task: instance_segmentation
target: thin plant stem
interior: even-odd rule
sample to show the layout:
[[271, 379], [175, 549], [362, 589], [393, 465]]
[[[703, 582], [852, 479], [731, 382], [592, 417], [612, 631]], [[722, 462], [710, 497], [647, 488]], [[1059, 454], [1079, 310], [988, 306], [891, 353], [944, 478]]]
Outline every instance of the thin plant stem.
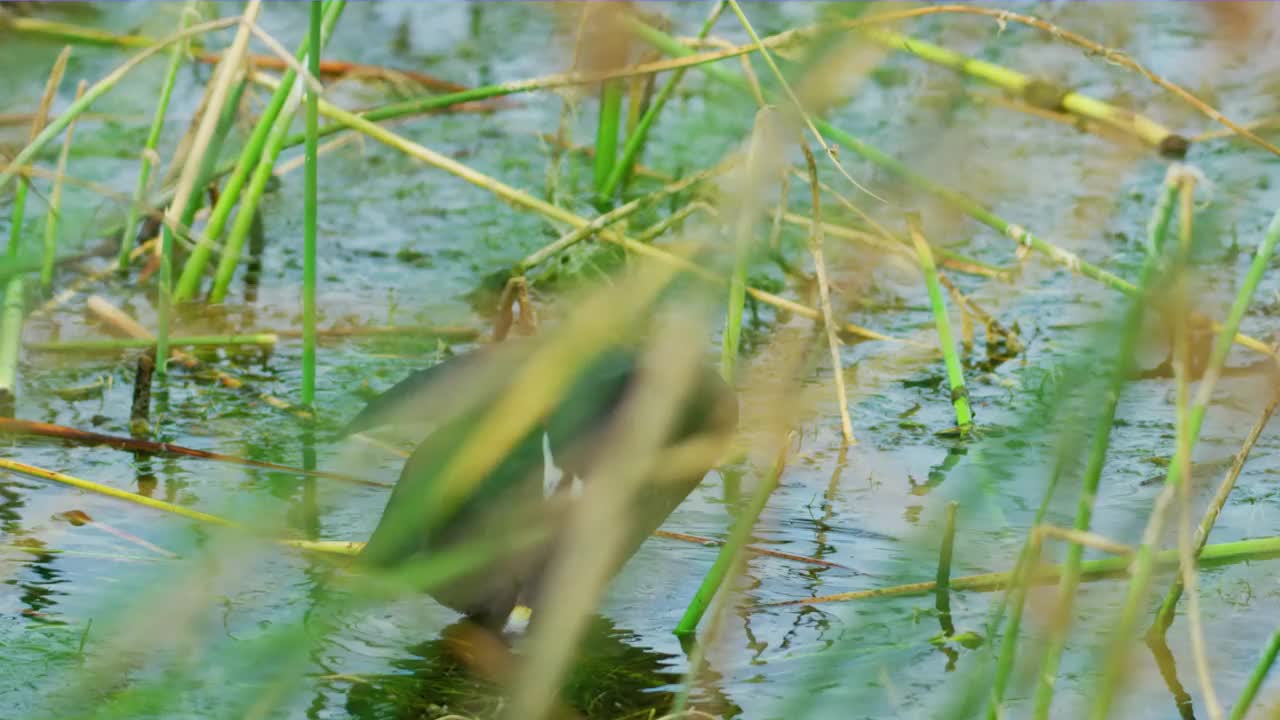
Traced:
[[[1187, 293], [1189, 262], [1192, 250], [1193, 234], [1195, 178], [1188, 173], [1181, 184], [1179, 199], [1179, 245], [1175, 273], [1173, 308], [1175, 320], [1173, 335], [1173, 364], [1176, 386], [1177, 448], [1175, 461], [1189, 467], [1192, 441], [1189, 435], [1189, 415], [1190, 383], [1188, 367], [1190, 363], [1190, 346], [1188, 327], [1190, 315]], [[1178, 576], [1187, 590], [1188, 604], [1187, 608], [1188, 630], [1196, 672], [1210, 720], [1222, 720], [1222, 709], [1212, 682], [1210, 670], [1206, 656], [1191, 527], [1191, 483], [1185, 480], [1177, 487], [1178, 503], [1177, 542], [1180, 559]]]
[[[1233, 459], [1232, 463], [1205, 511], [1196, 530], [1195, 539], [1195, 553], [1197, 558], [1205, 545], [1216, 521], [1229, 496], [1248, 457], [1267, 424], [1280, 406], [1280, 394], [1277, 394], [1265, 408], [1262, 415], [1251, 429], [1242, 446]], [[1173, 622], [1177, 604], [1182, 594], [1183, 586], [1180, 578], [1175, 577], [1147, 633], [1148, 637], [1162, 635]]]
[[[901, 162], [819, 118], [813, 118], [813, 125], [827, 138], [901, 178], [911, 185], [937, 197], [1018, 244], [1034, 250], [1059, 265], [1128, 295], [1136, 295], [1139, 291], [1137, 286], [1035, 235], [1022, 226], [1006, 220], [967, 195], [937, 183], [911, 170]], [[669, 35], [638, 20], [628, 19], [629, 25], [642, 39], [669, 54], [679, 57], [687, 57], [695, 54]], [[708, 76], [743, 91], [750, 90], [743, 79], [716, 66], [698, 65]], [[1270, 345], [1251, 337], [1242, 335], [1235, 339], [1237, 343], [1261, 353], [1270, 354]]]
[[155, 376], [162, 381], [166, 377], [169, 357], [168, 339], [170, 332], [173, 298], [173, 275], [172, 260], [174, 236], [173, 226], [180, 222], [200, 191], [198, 187], [207, 150], [219, 123], [221, 112], [242, 59], [247, 50], [253, 24], [261, 10], [261, 0], [250, 0], [229, 50], [217, 67], [212, 78], [208, 102], [192, 140], [191, 146], [173, 198], [165, 212], [168, 223], [162, 225], [160, 239], [159, 299], [157, 317]]
[[[292, 92], [297, 73], [290, 67], [283, 75], [281, 81], [263, 111], [224, 185], [218, 200], [211, 211], [204, 230], [183, 267], [175, 289], [174, 297], [176, 302], [187, 302], [195, 297], [206, 266], [214, 251], [214, 247], [241, 196], [249, 177], [264, 156], [264, 145]], [[345, 6], [344, 0], [326, 0], [322, 22], [322, 39], [327, 38]], [[302, 57], [309, 49], [309, 38], [301, 44], [297, 56]], [[305, 134], [299, 136], [296, 144], [305, 143]]]
[[914, 243], [928, 292], [947, 373], [950, 396], [958, 426], [963, 430], [972, 425], [973, 418], [964, 379], [963, 366], [958, 355], [947, 312], [946, 302], [930, 247], [923, 234], [919, 217], [915, 215], [908, 215], [909, 232]]
[[71, 121], [82, 114], [97, 100], [116, 86], [123, 77], [155, 54], [173, 44], [194, 36], [235, 25], [241, 22], [240, 15], [203, 23], [188, 28], [164, 39], [134, 56], [97, 82], [93, 84], [79, 100], [73, 103], [50, 123], [0, 171], [0, 189], [2, 189], [31, 162], [33, 158], [64, 130]]
[[[631, 172], [647, 139], [650, 129], [685, 75], [687, 68], [679, 68], [673, 72], [671, 76], [656, 94], [634, 128], [628, 135], [619, 159], [615, 164], [600, 193], [603, 197], [612, 197]], [[697, 37], [701, 39], [706, 37], [723, 11], [726, 4], [725, 0], [716, 0], [708, 16], [699, 30]]]
[[[856, 443], [853, 430], [844, 378], [844, 368], [840, 352], [840, 340], [837, 334], [830, 294], [830, 285], [823, 251], [824, 239], [817, 166], [812, 151], [802, 142], [801, 147], [806, 160], [810, 183], [813, 220], [810, 224], [809, 249], [814, 261], [824, 328], [832, 365], [837, 403], [840, 411], [842, 436], [845, 445]], [[778, 205], [785, 203], [785, 194]]]
[[[41, 292], [47, 296], [51, 292], [57, 245], [60, 229], [62, 198], [65, 175], [74, 134], [75, 122], [68, 125], [62, 146], [60, 150], [54, 182], [50, 195], [49, 204], [44, 231], [44, 251], [40, 279]], [[81, 80], [77, 89], [77, 99], [83, 96], [88, 82]]]
[[958, 502], [952, 501], [947, 504], [945, 516], [944, 532], [939, 552], [939, 560], [935, 582], [936, 608], [939, 612], [949, 616], [950, 612], [950, 583], [958, 507]]
[[617, 79], [609, 79], [601, 84], [594, 164], [594, 183], [598, 202], [605, 203], [608, 199], [604, 192], [608, 178], [612, 173], [617, 160], [617, 148], [620, 129], [621, 109], [624, 92], [622, 81]]
[[[725, 328], [723, 332], [721, 360], [721, 373], [726, 382], [732, 385], [735, 381], [746, 295], [748, 263], [752, 249], [751, 245], [754, 221], [754, 212], [745, 208], [739, 208], [733, 230], [733, 264], [729, 282]], [[740, 167], [740, 176], [747, 189], [760, 181], [758, 177], [764, 166], [763, 154], [767, 152], [767, 128], [773, 114], [770, 108], [761, 108], [756, 115], [745, 163]], [[740, 193], [741, 199], [748, 204], [752, 202], [752, 193], [744, 188]]]
[[[1124, 675], [1129, 651], [1129, 640], [1144, 604], [1155, 561], [1152, 545], [1160, 535], [1162, 525], [1161, 508], [1157, 507], [1153, 512], [1134, 560], [1127, 594], [1114, 630], [1110, 635], [1114, 640], [1110, 651], [1105, 657], [1103, 670], [1098, 680], [1090, 717], [1096, 720], [1103, 720], [1110, 710], [1120, 677]], [[1189, 453], [1194, 450], [1213, 390], [1222, 372], [1234, 338], [1252, 297], [1265, 272], [1276, 245], [1280, 240], [1280, 212], [1276, 212], [1244, 278], [1221, 330], [1216, 338], [1211, 354], [1188, 415]], [[1180, 482], [1185, 482], [1186, 466], [1176, 454], [1166, 477], [1166, 488], [1176, 493]]]
[[[1102, 394], [1100, 411], [1096, 420], [1072, 529], [1086, 532], [1090, 530], [1094, 505], [1110, 442], [1110, 435], [1121, 394], [1131, 375], [1141, 327], [1146, 309], [1145, 289], [1156, 275], [1159, 258], [1148, 252], [1142, 267], [1138, 286], [1144, 291], [1131, 301], [1120, 327], [1113, 369]], [[1080, 581], [1084, 547], [1079, 544], [1070, 544], [1067, 549], [1053, 616], [1044, 645], [1038, 680], [1033, 698], [1033, 715], [1039, 720], [1049, 717], [1055, 679], [1065, 645], [1078, 585]], [[1179, 165], [1170, 168], [1156, 213], [1172, 212], [1174, 198], [1184, 172]], [[1150, 238], [1149, 247], [1163, 247], [1163, 238]], [[1153, 229], [1167, 228], [1167, 221], [1150, 223]]]
[[[321, 99], [320, 106], [321, 113], [386, 145], [428, 164], [446, 171], [478, 187], [485, 189], [506, 201], [537, 213], [548, 219], [577, 228], [585, 227], [592, 222], [563, 208], [550, 204], [514, 187], [507, 185], [439, 153], [394, 133], [356, 114], [337, 107]], [[617, 244], [630, 252], [673, 264], [708, 281], [723, 282], [722, 278], [694, 262], [651, 245], [640, 243], [608, 227], [599, 229], [599, 238]], [[748, 287], [745, 292], [758, 301], [815, 321], [821, 318], [819, 310], [753, 287]], [[852, 323], [841, 323], [841, 330], [870, 339], [907, 342]], [[278, 81], [258, 77], [269, 86], [278, 86]]]
[[788, 436], [778, 450], [775, 462], [761, 485], [752, 496], [749, 505], [738, 514], [728, 538], [720, 550], [715, 561], [700, 585], [674, 631], [676, 635], [693, 635], [701, 619], [726, 580], [738, 564], [742, 548], [748, 544], [759, 517], [773, 492], [777, 487], [786, 465], [790, 440]]
[[1122, 130], [1135, 135], [1149, 146], [1177, 155], [1179, 147], [1184, 155], [1188, 142], [1160, 124], [1142, 115], [1122, 109], [1083, 94], [1061, 88], [1010, 69], [961, 54], [919, 39], [888, 31], [870, 29], [863, 32], [863, 36], [891, 49], [912, 54], [926, 61], [947, 67], [1021, 97], [1034, 107], [1061, 109], [1076, 116]]
[[[31, 350], [45, 352], [113, 352], [134, 349], [146, 349], [155, 347], [155, 340], [145, 338], [110, 338], [27, 343], [26, 347]], [[170, 336], [169, 341], [170, 347], [226, 347], [252, 345], [261, 346], [271, 346], [277, 344], [279, 336], [274, 333], [258, 333], [252, 334], [195, 336]]]
[[[301, 403], [309, 407], [314, 405], [316, 384], [317, 256], [318, 174], [318, 144], [319, 90], [309, 87], [306, 100], [306, 126], [304, 210], [303, 331]], [[308, 70], [314, 79], [319, 77], [320, 59], [323, 44], [321, 39], [322, 5], [321, 0], [310, 0], [310, 27], [308, 61]]]
[[[185, 54], [183, 44], [179, 43], [172, 47], [169, 63], [161, 86], [160, 95], [142, 153], [138, 179], [122, 233], [120, 248], [117, 255], [117, 265], [120, 270], [127, 269], [129, 253], [134, 244], [135, 230], [140, 210], [144, 205], [157, 148], [165, 121], [174, 85]], [[179, 30], [184, 30], [195, 15], [195, 1], [186, 4], [181, 14]]]
[[[16, 402], [18, 365], [25, 308], [24, 298], [25, 284], [22, 275], [15, 275], [5, 283], [2, 308], [0, 306], [0, 415], [12, 414]], [[65, 46], [56, 59], [49, 74], [41, 100], [30, 129], [29, 144], [39, 137], [48, 117], [48, 113], [64, 74], [71, 51], [71, 46]], [[26, 202], [30, 187], [30, 179], [22, 175], [16, 190], [11, 209], [10, 231], [6, 254], [7, 263], [16, 264], [20, 254]]]
[[[66, 485], [90, 492], [168, 513], [207, 524], [240, 529], [247, 529], [244, 525], [232, 520], [77, 477], [33, 466], [4, 458], [0, 458], [0, 468], [14, 472]], [[313, 541], [293, 539], [278, 539], [280, 544], [302, 550], [346, 556], [356, 555], [362, 547], [362, 543], [342, 541]]]
[[1230, 715], [1230, 720], [1245, 720], [1251, 706], [1276, 659], [1280, 651], [1280, 630], [1276, 630], [1270, 637], [1260, 657], [1234, 706]]

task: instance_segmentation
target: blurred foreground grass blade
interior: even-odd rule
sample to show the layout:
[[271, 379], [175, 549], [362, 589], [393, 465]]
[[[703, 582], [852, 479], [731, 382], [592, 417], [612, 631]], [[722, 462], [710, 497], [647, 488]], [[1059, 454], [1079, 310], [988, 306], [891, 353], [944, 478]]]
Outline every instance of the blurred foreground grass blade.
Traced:
[[[1083, 533], [1090, 530], [1095, 502], [1110, 443], [1110, 436], [1121, 394], [1131, 377], [1142, 324], [1147, 311], [1147, 291], [1156, 277], [1161, 257], [1147, 252], [1140, 273], [1138, 296], [1131, 301], [1118, 332], [1115, 354], [1108, 386], [1102, 397], [1084, 473], [1072, 528]], [[1065, 647], [1080, 577], [1084, 546], [1073, 542], [1068, 547], [1052, 617], [1048, 627], [1034, 698], [1034, 713], [1037, 718], [1049, 718], [1054, 688], [1062, 653]], [[1155, 219], [1150, 225], [1154, 232], [1163, 232], [1169, 225], [1164, 215], [1172, 212], [1174, 198], [1182, 182], [1184, 170], [1178, 165], [1169, 169], [1161, 197], [1155, 210]], [[1150, 237], [1149, 247], [1163, 247], [1163, 237]]]
[[[210, 214], [205, 227], [183, 267], [174, 292], [174, 301], [180, 303], [190, 301], [195, 297], [206, 266], [214, 251], [214, 247], [242, 194], [245, 182], [263, 158], [265, 144], [293, 89], [297, 73], [289, 67], [283, 74], [281, 83], [273, 94], [239, 156]], [[330, 34], [345, 5], [344, 0], [326, 0], [322, 22], [322, 39]], [[304, 40], [296, 55], [301, 60], [308, 50], [309, 40]], [[299, 143], [306, 141], [304, 136], [299, 138]]]
[[[185, 53], [184, 42], [172, 46], [170, 60], [161, 87], [151, 126], [141, 154], [141, 163], [132, 202], [127, 210], [127, 216], [122, 233], [119, 251], [117, 255], [117, 264], [120, 270], [127, 269], [129, 254], [134, 244], [138, 216], [146, 202], [147, 190], [156, 157], [156, 150], [164, 124], [177, 75]], [[189, 0], [181, 12], [179, 31], [185, 30], [196, 14], [196, 0]]]
[[[1148, 529], [1135, 557], [1124, 606], [1110, 635], [1113, 639], [1099, 677], [1090, 716], [1094, 720], [1104, 720], [1109, 713], [1120, 680], [1125, 674], [1133, 633], [1145, 602], [1154, 564], [1152, 543], [1160, 536], [1162, 506], [1157, 505], [1148, 524]], [[1233, 340], [1253, 295], [1267, 270], [1270, 259], [1280, 238], [1280, 211], [1273, 216], [1234, 300], [1223, 327], [1215, 339], [1213, 349], [1188, 416], [1189, 452], [1194, 450], [1215, 385], [1221, 374]], [[1189, 469], [1179, 459], [1183, 454], [1175, 454], [1166, 479], [1166, 487], [1176, 491]]]
[[[824, 136], [906, 181], [910, 185], [938, 197], [978, 221], [1018, 244], [1032, 249], [1061, 266], [1129, 295], [1138, 295], [1138, 287], [1112, 273], [1048, 242], [1022, 227], [999, 216], [969, 196], [940, 184], [915, 172], [899, 161], [820, 118], [813, 118], [814, 125]], [[628, 24], [642, 39], [668, 54], [679, 57], [695, 54], [669, 35], [634, 18], [628, 18]], [[751, 90], [744, 79], [713, 65], [698, 65], [700, 69], [712, 78], [745, 92]], [[1234, 341], [1260, 353], [1271, 354], [1269, 345], [1252, 337], [1240, 335]]]
[[[1013, 668], [1029, 584], [1025, 578], [1013, 587], [1009, 597], [1011, 605], [1010, 615], [996, 664], [996, 675], [992, 682], [991, 704], [987, 709], [987, 720], [996, 720], [1004, 711], [1005, 694]], [[1181, 186], [1180, 173], [1169, 172], [1166, 177], [1148, 223], [1146, 244], [1148, 248], [1146, 266], [1153, 268], [1159, 263], [1170, 221], [1174, 212], [1174, 202]], [[1053, 472], [1052, 485], [1044, 497], [1032, 528], [1042, 523], [1067, 454], [1061, 454]], [[1038, 561], [1038, 551], [1032, 551], [1030, 536], [1020, 552], [1015, 574]]]
[[702, 617], [728, 578], [736, 576], [743, 547], [749, 543], [756, 524], [770, 497], [779, 484], [781, 476], [785, 468], [791, 437], [786, 437], [782, 442], [774, 464], [751, 498], [749, 504], [738, 513], [729, 536], [719, 552], [712, 566], [700, 584], [674, 631], [676, 635], [690, 636], [694, 634]]

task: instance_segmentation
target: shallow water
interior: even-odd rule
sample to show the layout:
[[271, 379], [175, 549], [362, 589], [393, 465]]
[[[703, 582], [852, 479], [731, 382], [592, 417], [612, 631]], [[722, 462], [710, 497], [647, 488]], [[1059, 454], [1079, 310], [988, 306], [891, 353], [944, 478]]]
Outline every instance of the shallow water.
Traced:
[[[244, 715], [223, 702], [226, 687], [269, 686], [276, 674], [303, 673], [305, 691], [287, 700], [288, 715], [322, 718], [417, 717], [492, 711], [493, 695], [452, 673], [441, 653], [440, 635], [457, 617], [421, 596], [332, 617], [329, 567], [301, 555], [214, 536], [168, 516], [23, 477], [0, 475], [0, 578], [1, 716], [32, 717], [87, 663], [112, 657], [113, 608], [130, 607], [133, 636], [169, 648], [130, 665], [111, 693], [139, 701], [139, 716]], [[1017, 359], [968, 377], [982, 435], [965, 441], [935, 435], [953, 424], [939, 361], [872, 341], [842, 350], [858, 444], [842, 454], [829, 366], [822, 364], [802, 389], [814, 410], [799, 429], [798, 449], [760, 523], [758, 542], [854, 568], [821, 569], [773, 558], [752, 558], [743, 597], [761, 603], [931, 579], [944, 505], [960, 501], [956, 575], [1010, 569], [1050, 477], [1061, 430], [1091, 427], [1099, 367], [1068, 391], [1080, 417], [1065, 417], [1049, 403], [1054, 372], [1114, 342], [1094, 325], [1124, 307], [1118, 294], [1032, 257], [1013, 284], [956, 275], [963, 289], [1008, 326], [1016, 322], [1029, 349]], [[1144, 229], [1166, 163], [1072, 129], [972, 100], [952, 72], [894, 55], [831, 117], [837, 125], [989, 204], [996, 212], [1127, 278], [1135, 277]], [[443, 173], [366, 140], [325, 156], [321, 172], [321, 323], [483, 325], [467, 296], [483, 280], [556, 236], [546, 225]], [[813, 702], [805, 717], [918, 717], [954, 702], [965, 681], [951, 680], [986, 667], [986, 650], [929, 642], [941, 630], [931, 596], [738, 610], [711, 651], [694, 701], [708, 711], [746, 718], [790, 717], [797, 695]], [[412, 69], [471, 85], [551, 73], [569, 62], [550, 8], [539, 4], [351, 3], [326, 56]], [[611, 718], [668, 704], [688, 660], [671, 631], [716, 554], [711, 548], [654, 538], [613, 585], [565, 699], [589, 717]], [[288, 525], [313, 515], [321, 539], [364, 539], [377, 520], [386, 491], [301, 481], [276, 473], [5, 437], [1, 451], [19, 460], [224, 515]], [[1018, 6], [1132, 54], [1141, 63], [1210, 98], [1229, 117], [1248, 120], [1275, 111], [1270, 87], [1279, 51], [1265, 43], [1223, 42], [1205, 8], [1192, 4], [1095, 6], [1040, 3]], [[1279, 198], [1280, 166], [1264, 150], [1215, 140], [1193, 148], [1189, 159], [1208, 180], [1202, 309], [1221, 315]], [[921, 37], [1130, 105], [1189, 134], [1215, 126], [1134, 76], [1028, 30], [944, 15], [910, 26]], [[161, 440], [296, 466], [304, 461], [302, 430], [285, 415], [177, 371], [153, 410]], [[401, 123], [397, 131], [522, 189], [541, 190], [550, 151], [536, 134], [555, 131], [561, 102], [543, 92], [496, 113], [434, 116]], [[1166, 379], [1131, 384], [1122, 399], [1093, 527], [1121, 542], [1136, 543], [1160, 486], [1147, 483], [1173, 445], [1173, 387]], [[24, 354], [17, 417], [127, 435], [133, 368], [128, 358]], [[1259, 562], [1204, 571], [1200, 589], [1214, 679], [1223, 698], [1234, 698], [1275, 622], [1273, 565]], [[655, 129], [645, 163], [673, 174], [710, 165], [744, 140], [754, 106], [692, 72]], [[244, 328], [292, 328], [300, 323], [301, 174], [294, 172], [264, 201], [266, 244], [255, 301], [239, 275], [224, 316]], [[70, 173], [129, 193], [164, 63], [147, 63], [94, 109], [113, 117], [79, 124]], [[438, 349], [434, 339], [352, 339], [322, 344], [318, 404], [331, 428], [360, 408], [367, 390], [384, 390]], [[864, 290], [890, 309], [852, 309], [847, 320], [932, 344], [933, 322], [915, 271], [833, 247], [836, 287]], [[1280, 504], [1273, 489], [1280, 439], [1265, 432], [1212, 536], [1213, 542], [1280, 534]], [[847, 152], [841, 158], [860, 181], [922, 210], [932, 240], [996, 265], [1016, 264], [1009, 241], [895, 184]], [[1076, 606], [1076, 630], [1056, 689], [1061, 717], [1087, 702], [1100, 632], [1123, 599], [1122, 582], [1091, 583]], [[1268, 381], [1246, 375], [1221, 382], [1196, 455], [1206, 466], [1233, 453], [1268, 397]], [[36, 106], [57, 42], [0, 34], [0, 112], [26, 112]], [[102, 28], [164, 34], [178, 21], [176, 3], [41, 8], [42, 15]], [[280, 398], [299, 396], [299, 344], [287, 340], [268, 355], [240, 354], [221, 364]], [[667, 529], [724, 538], [731, 518], [722, 476], [714, 473], [672, 517]], [[89, 243], [120, 211], [89, 191], [67, 188], [64, 249]], [[314, 615], [338, 623], [298, 669], [271, 665], [273, 633]], [[1144, 649], [1118, 717], [1171, 717], [1176, 707]], [[393, 480], [401, 460], [377, 450], [321, 442], [317, 465]], [[179, 670], [185, 640], [197, 648], [193, 686], [166, 707], [127, 694]], [[100, 78], [126, 56], [113, 49], [77, 47], [55, 109], [69, 104], [76, 80]], [[194, 110], [209, 68], [182, 70], [162, 146], [172, 148]], [[28, 325], [27, 338], [96, 336], [79, 300]], [[822, 7], [801, 3], [748, 5], [761, 33], [810, 22]], [[292, 48], [305, 26], [305, 5], [268, 4], [261, 23]], [[981, 634], [998, 594], [955, 593], [955, 627]], [[77, 527], [57, 517], [71, 509], [193, 560], [174, 563], [92, 525]], [[1279, 283], [1266, 279], [1242, 330], [1270, 338]], [[744, 392], [745, 442], [767, 458], [761, 431], [774, 406]], [[147, 627], [166, 629], [207, 596], [218, 609], [191, 625], [191, 637], [147, 637]], [[1083, 458], [1067, 474], [1048, 521], [1070, 526]], [[345, 106], [385, 101], [387, 88], [344, 81], [330, 91]], [[1195, 690], [1184, 618], [1168, 636], [1185, 684]], [[150, 303], [118, 286], [99, 291], [151, 324]], [[746, 363], [748, 374], [767, 384], [778, 360], [765, 342]], [[686, 35], [694, 32], [704, 8], [663, 4]], [[1043, 628], [1053, 591], [1033, 593], [1028, 628]], [[107, 379], [101, 392], [70, 400], [55, 391]], [[586, 105], [575, 121], [575, 139], [590, 141], [594, 113]], [[584, 196], [591, 169], [577, 162], [568, 183]], [[12, 547], [33, 540], [66, 554], [31, 554]], [[19, 145], [25, 128], [0, 128], [0, 145]], [[727, 16], [716, 27], [736, 43], [746, 39]], [[0, 232], [7, 236], [10, 194], [0, 198]], [[207, 330], [206, 320], [191, 318], [183, 333]], [[1164, 350], [1152, 346], [1143, 361], [1153, 366]]]

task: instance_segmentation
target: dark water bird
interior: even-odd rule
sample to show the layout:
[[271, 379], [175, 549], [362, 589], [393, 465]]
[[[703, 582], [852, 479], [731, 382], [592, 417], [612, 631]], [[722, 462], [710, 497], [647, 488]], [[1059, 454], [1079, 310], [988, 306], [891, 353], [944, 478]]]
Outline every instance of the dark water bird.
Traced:
[[[470, 442], [481, 419], [511, 392], [520, 392], [508, 384], [538, 344], [527, 338], [483, 347], [415, 373], [377, 397], [343, 430], [344, 436], [380, 427], [430, 422], [433, 426], [406, 462], [382, 516], [360, 558], [370, 567], [393, 568], [480, 540], [510, 550], [427, 591], [440, 602], [487, 629], [502, 631], [516, 606], [530, 607], [536, 620], [545, 575], [556, 552], [568, 512], [620, 434], [628, 432], [624, 408], [649, 393], [662, 391], [652, 383], [638, 382], [642, 369], [639, 348], [615, 347], [594, 356], [573, 376], [549, 411], [502, 458], [492, 458], [492, 469], [471, 483], [460, 501], [439, 505], [455, 481], [452, 461], [459, 448]], [[727, 447], [737, 427], [737, 397], [714, 370], [699, 367], [668, 427], [663, 449], [700, 444], [715, 451], [697, 453], [695, 461], [672, 466], [659, 462], [630, 499], [617, 570], [703, 479]], [[520, 541], [532, 526], [547, 530], [533, 542]]]

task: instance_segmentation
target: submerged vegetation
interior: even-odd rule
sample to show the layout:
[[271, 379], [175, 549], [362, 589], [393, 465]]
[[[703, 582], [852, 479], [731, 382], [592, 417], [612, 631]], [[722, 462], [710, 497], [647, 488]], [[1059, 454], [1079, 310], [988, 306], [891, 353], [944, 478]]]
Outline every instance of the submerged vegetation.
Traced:
[[[1031, 4], [765, 3], [205, 2], [0, 4], [0, 529], [3, 533], [0, 715], [18, 717], [806, 718], [811, 717], [1269, 717], [1280, 705], [1269, 675], [1280, 645], [1273, 576], [1280, 549], [1280, 442], [1267, 424], [1280, 402], [1275, 247], [1280, 237], [1271, 5], [1261, 4]], [[508, 572], [542, 581], [526, 631], [495, 635], [431, 600], [504, 583]], [[739, 420], [730, 451], [694, 431], [729, 417], [697, 405], [705, 367], [734, 388]], [[575, 436], [544, 496], [526, 502], [509, 479], [559, 444], [563, 426]], [[428, 551], [376, 565], [360, 552], [376, 526], [381, 537], [433, 537]], [[442, 427], [411, 461], [433, 474], [379, 523], [397, 472], [432, 426]], [[421, 398], [400, 380], [460, 356], [500, 360], [451, 363]], [[624, 349], [626, 381], [583, 386]]]

